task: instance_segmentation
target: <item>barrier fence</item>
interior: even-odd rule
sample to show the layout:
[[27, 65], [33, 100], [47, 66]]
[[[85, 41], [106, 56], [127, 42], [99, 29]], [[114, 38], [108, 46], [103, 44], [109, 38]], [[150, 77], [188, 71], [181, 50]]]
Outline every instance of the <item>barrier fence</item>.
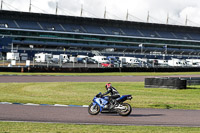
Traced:
[[200, 85], [200, 77], [157, 77], [153, 78], [145, 78], [145, 88], [162, 88], [179, 89], [187, 89], [187, 85], [188, 86]]
[[143, 63], [139, 64], [121, 63], [115, 62], [117, 63], [110, 63], [112, 62], [104, 63], [99, 63], [75, 62], [68, 62], [64, 63], [60, 61], [56, 62], [51, 61], [43, 62], [37, 62], [33, 60], [19, 61], [21, 60], [15, 61], [17, 60], [6, 60], [2, 59], [1, 61], [0, 59], [0, 67], [33, 67], [37, 66], [46, 67], [52, 67], [69, 68], [139, 68], [175, 68], [200, 68], [200, 66], [173, 66], [161, 65], [149, 64]]

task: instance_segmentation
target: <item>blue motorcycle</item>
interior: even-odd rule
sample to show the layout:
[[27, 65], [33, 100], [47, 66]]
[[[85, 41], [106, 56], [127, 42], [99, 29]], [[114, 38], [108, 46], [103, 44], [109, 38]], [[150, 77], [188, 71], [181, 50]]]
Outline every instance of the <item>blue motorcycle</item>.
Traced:
[[127, 116], [131, 113], [132, 109], [131, 105], [127, 103], [122, 103], [127, 100], [131, 100], [132, 98], [132, 96], [130, 95], [124, 95], [119, 98], [116, 99], [116, 103], [117, 102], [114, 107], [110, 108], [111, 104], [110, 102], [109, 104], [109, 97], [107, 96], [102, 96], [102, 94], [100, 93], [98, 94], [94, 97], [93, 102], [89, 105], [88, 110], [89, 114], [93, 115], [97, 115], [98, 114], [104, 110], [108, 110], [109, 112], [113, 112], [113, 111], [118, 113], [119, 115], [123, 116]]

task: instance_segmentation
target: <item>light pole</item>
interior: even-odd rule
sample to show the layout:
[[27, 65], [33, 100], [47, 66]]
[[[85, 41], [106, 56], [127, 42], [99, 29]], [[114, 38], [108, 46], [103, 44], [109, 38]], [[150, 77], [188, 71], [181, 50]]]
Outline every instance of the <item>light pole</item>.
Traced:
[[143, 44], [139, 44], [139, 46], [141, 49], [141, 55], [143, 52]]
[[165, 45], [165, 55], [167, 55], [167, 45]]

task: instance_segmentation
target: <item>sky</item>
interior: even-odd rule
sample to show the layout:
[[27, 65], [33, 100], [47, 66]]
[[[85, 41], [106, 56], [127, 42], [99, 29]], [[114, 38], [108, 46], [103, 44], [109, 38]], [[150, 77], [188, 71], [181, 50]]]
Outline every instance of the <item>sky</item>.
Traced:
[[[54, 14], [56, 13], [56, 3], [58, 3], [58, 15], [63, 15], [80, 16], [81, 12], [81, 6], [83, 10], [82, 16], [87, 17], [104, 18], [104, 14], [106, 9], [106, 19], [110, 19], [125, 20], [127, 19], [127, 11], [128, 13], [128, 21], [137, 21], [146, 22], [149, 15], [149, 23], [162, 23], [166, 24], [168, 19], [168, 23], [171, 24], [181, 25], [185, 25], [187, 17], [187, 26], [196, 26], [200, 27], [200, 0], [31, 0], [31, 12], [43, 13]], [[28, 12], [29, 10], [30, 0], [3, 0], [2, 10], [10, 10], [23, 11]]]

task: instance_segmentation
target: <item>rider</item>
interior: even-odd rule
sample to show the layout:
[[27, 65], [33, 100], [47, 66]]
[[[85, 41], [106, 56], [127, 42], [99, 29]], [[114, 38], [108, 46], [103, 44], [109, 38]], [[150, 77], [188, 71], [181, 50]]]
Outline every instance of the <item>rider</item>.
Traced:
[[105, 86], [105, 87], [107, 91], [107, 92], [104, 93], [103, 96], [109, 94], [110, 92], [109, 101], [111, 105], [110, 104], [110, 109], [111, 109], [115, 106], [116, 102], [116, 99], [120, 97], [120, 95], [118, 91], [113, 87], [112, 87], [111, 83], [107, 83]]

